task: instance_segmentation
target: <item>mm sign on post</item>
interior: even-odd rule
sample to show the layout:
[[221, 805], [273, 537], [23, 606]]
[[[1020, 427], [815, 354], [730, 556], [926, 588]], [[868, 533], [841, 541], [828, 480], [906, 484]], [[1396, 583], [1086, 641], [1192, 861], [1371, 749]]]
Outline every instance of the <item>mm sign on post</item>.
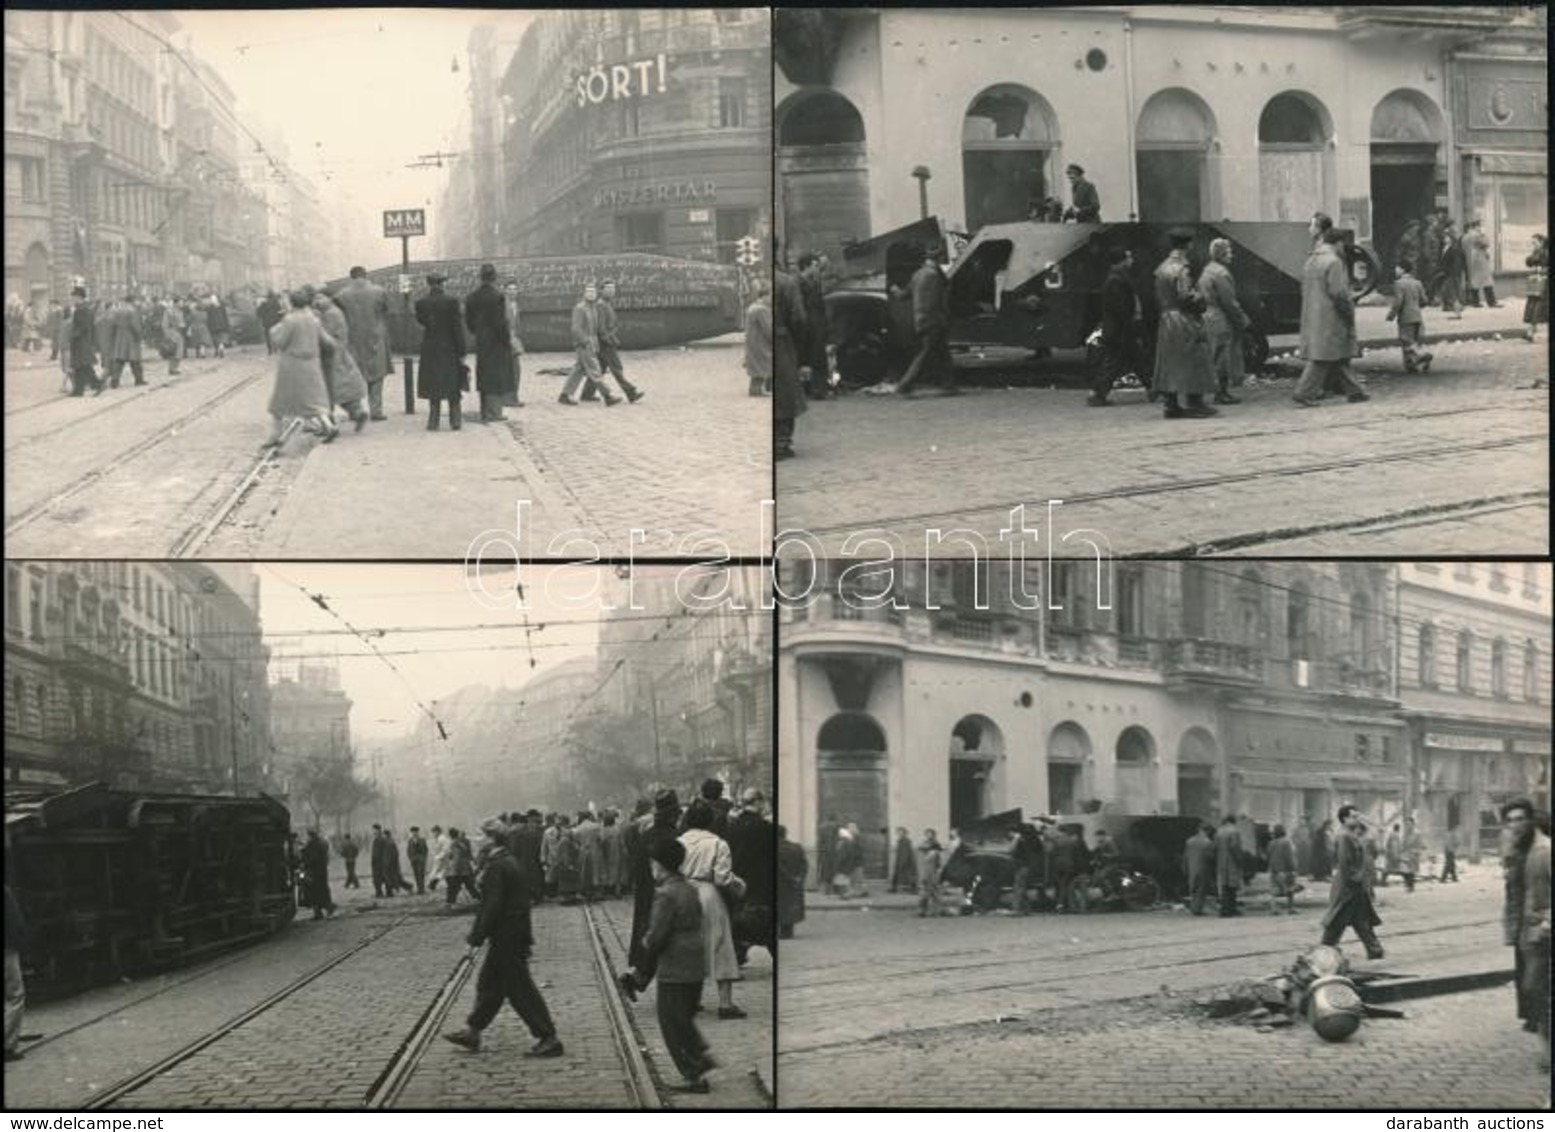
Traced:
[[389, 237], [425, 236], [425, 209], [401, 209], [399, 210], [387, 210], [383, 212], [384, 236]]

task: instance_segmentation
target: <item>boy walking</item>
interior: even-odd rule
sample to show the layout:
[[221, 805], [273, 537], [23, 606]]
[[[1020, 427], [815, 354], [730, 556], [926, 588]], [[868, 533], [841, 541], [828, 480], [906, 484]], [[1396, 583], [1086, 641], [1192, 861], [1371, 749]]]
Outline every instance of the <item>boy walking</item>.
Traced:
[[1411, 263], [1404, 261], [1397, 266], [1394, 293], [1387, 320], [1397, 321], [1406, 374], [1429, 372], [1433, 354], [1420, 349], [1423, 327], [1423, 308], [1426, 302], [1424, 287], [1413, 275]]

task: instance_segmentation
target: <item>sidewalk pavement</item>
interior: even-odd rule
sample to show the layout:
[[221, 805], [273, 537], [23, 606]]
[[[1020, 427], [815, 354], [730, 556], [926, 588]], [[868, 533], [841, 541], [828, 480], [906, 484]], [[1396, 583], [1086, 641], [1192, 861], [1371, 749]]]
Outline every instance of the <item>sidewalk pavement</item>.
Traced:
[[[1523, 304], [1522, 295], [1501, 299], [1499, 307], [1466, 307], [1458, 319], [1439, 308], [1429, 308], [1423, 312], [1423, 343], [1473, 338], [1510, 338], [1525, 335], [1527, 325], [1522, 322]], [[1390, 300], [1374, 293], [1358, 305], [1356, 315], [1357, 334], [1363, 348], [1397, 347], [1398, 343], [1397, 325], [1386, 320]], [[1300, 339], [1299, 334], [1270, 336], [1271, 357], [1298, 347]]]

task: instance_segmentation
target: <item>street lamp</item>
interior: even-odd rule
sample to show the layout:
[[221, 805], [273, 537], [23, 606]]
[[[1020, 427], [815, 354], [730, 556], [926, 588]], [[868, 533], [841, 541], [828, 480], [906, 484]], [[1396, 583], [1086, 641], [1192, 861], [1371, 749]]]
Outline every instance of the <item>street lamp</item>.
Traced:
[[927, 191], [927, 184], [932, 175], [930, 169], [924, 165], [917, 165], [911, 172], [911, 176], [918, 180], [919, 184], [920, 214], [920, 219], [925, 219], [929, 216]]

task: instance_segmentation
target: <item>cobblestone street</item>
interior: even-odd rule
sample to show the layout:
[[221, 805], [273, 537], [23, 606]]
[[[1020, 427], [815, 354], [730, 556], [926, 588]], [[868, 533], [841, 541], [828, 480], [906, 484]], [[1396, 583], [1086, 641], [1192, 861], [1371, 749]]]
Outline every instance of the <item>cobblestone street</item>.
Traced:
[[[1546, 1107], [1548, 1077], [1538, 1071], [1538, 1039], [1517, 1029], [1510, 986], [1403, 1002], [1405, 1021], [1371, 1019], [1350, 1043], [1329, 1046], [1303, 1025], [1265, 1034], [1206, 1018], [1192, 1004], [1195, 996], [1216, 987], [1273, 973], [1317, 940], [1326, 884], [1302, 894], [1298, 916], [1269, 916], [1265, 896], [1255, 895], [1233, 929], [1217, 917], [1195, 919], [1178, 909], [1112, 914], [915, 918], [906, 899], [840, 903], [822, 897], [785, 952], [779, 1030], [780, 1106], [1268, 1107], [1405, 1108]], [[1407, 976], [1440, 976], [1510, 969], [1510, 953], [1500, 946], [1500, 870], [1487, 864], [1465, 870], [1461, 886], [1423, 885], [1412, 895], [1395, 886], [1378, 890], [1387, 957], [1358, 969]]]
[[[228, 500], [254, 466], [265, 431], [273, 365], [256, 346], [234, 350], [224, 359], [189, 360], [172, 379], [161, 362], [148, 363], [148, 386], [113, 389], [96, 398], [74, 399], [60, 394], [58, 366], [41, 353], [6, 352], [7, 547], [14, 556], [166, 556], [204, 522], [220, 521], [193, 551], [207, 557], [459, 557], [482, 532], [503, 531], [522, 553], [542, 555], [564, 531], [584, 540], [561, 552], [587, 556], [590, 543], [605, 555], [689, 553], [685, 539], [721, 538], [734, 555], [761, 553], [761, 505], [771, 494], [770, 401], [748, 397], [739, 335], [685, 347], [624, 354], [625, 372], [647, 395], [638, 405], [565, 407], [555, 401], [570, 357], [543, 354], [526, 356], [521, 392], [526, 403], [499, 426], [481, 426], [469, 394], [461, 433], [425, 431], [425, 402], [407, 417], [398, 373], [384, 384], [388, 419], [326, 445], [301, 434], [288, 442], [277, 461], [229, 512]], [[524, 531], [516, 531], [518, 501], [528, 500]], [[487, 553], [514, 553], [506, 544]]]
[[[1048, 500], [1063, 500], [1053, 515], [1058, 534], [1085, 529], [1101, 532], [1116, 554], [1266, 553], [1319, 555], [1546, 552], [1548, 506], [1548, 349], [1514, 338], [1515, 314], [1470, 311], [1462, 323], [1432, 324], [1483, 333], [1483, 339], [1439, 343], [1429, 376], [1404, 376], [1396, 347], [1372, 349], [1354, 368], [1373, 396], [1369, 404], [1325, 403], [1303, 412], [1290, 399], [1298, 363], [1281, 357], [1213, 420], [1165, 420], [1140, 390], [1120, 392], [1111, 410], [1088, 409], [1083, 386], [974, 388], [954, 400], [927, 396], [912, 400], [856, 394], [813, 404], [798, 424], [797, 459], [778, 465], [779, 528], [808, 530], [832, 554], [850, 533], [879, 529], [893, 533], [911, 556], [925, 554], [925, 528], [977, 530], [999, 554], [1012, 507], [1025, 503], [1029, 520], [1046, 527]], [[934, 554], [965, 554], [965, 546], [949, 538]], [[1052, 363], [1056, 381], [1075, 368], [1073, 359]]]

